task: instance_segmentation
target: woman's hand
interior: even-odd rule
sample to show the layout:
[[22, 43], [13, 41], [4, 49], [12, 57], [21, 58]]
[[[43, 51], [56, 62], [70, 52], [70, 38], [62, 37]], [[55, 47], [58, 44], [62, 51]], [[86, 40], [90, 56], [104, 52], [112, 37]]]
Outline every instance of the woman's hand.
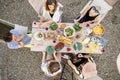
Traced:
[[44, 21], [46, 19], [42, 16], [39, 21], [40, 23]]
[[41, 28], [45, 26], [47, 24], [45, 23], [40, 24], [42, 23], [40, 23], [38, 27], [39, 28]]
[[24, 47], [24, 43], [23, 42], [19, 42], [19, 48], [20, 48]]
[[69, 59], [69, 56], [68, 55], [64, 55], [63, 57], [62, 55], [62, 58]]

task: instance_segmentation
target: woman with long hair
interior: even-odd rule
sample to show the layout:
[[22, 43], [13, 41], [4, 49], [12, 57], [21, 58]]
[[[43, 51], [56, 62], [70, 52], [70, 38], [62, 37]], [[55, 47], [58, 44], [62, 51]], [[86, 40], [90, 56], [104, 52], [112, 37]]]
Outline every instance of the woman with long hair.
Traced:
[[[74, 20], [75, 23], [79, 23], [81, 27], [84, 27], [85, 24], [91, 24], [96, 22], [99, 21], [100, 17], [100, 13], [99, 12], [100, 8], [98, 7], [92, 6], [91, 6], [87, 7], [87, 9], [78, 17], [76, 17], [78, 18]], [[98, 11], [98, 9], [99, 9], [99, 10]]]
[[60, 7], [61, 7], [63, 6], [59, 3], [58, 2], [57, 0], [46, 0], [45, 7], [43, 7], [43, 12], [42, 16], [40, 20], [40, 23], [39, 28], [43, 27], [44, 25], [53, 23], [54, 22], [59, 22], [62, 14], [62, 11], [60, 11]]
[[63, 58], [67, 59], [68, 65], [72, 68], [74, 69], [77, 74], [81, 74], [80, 73], [82, 69], [82, 66], [86, 64], [87, 62], [91, 61], [90, 58], [91, 58], [89, 54], [85, 53], [79, 53], [75, 55], [76, 54], [70, 53], [68, 53], [64, 55]]

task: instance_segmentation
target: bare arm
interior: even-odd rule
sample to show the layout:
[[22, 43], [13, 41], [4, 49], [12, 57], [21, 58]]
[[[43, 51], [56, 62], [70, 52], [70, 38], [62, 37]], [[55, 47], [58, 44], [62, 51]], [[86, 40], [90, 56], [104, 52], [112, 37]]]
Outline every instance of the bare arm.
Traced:
[[48, 20], [50, 21], [43, 22], [43, 23], [39, 25], [39, 29], [40, 28], [46, 25], [46, 24], [50, 24], [54, 22], [53, 20]]
[[75, 70], [76, 73], [79, 74], [79, 72], [76, 67], [77, 66], [73, 65], [74, 64], [70, 61], [72, 60], [68, 60], [67, 62], [70, 67]]
[[98, 22], [100, 19], [100, 15], [98, 15], [95, 19], [95, 20], [92, 21], [94, 22]]
[[74, 64], [70, 61], [72, 60], [69, 60], [67, 61], [69, 66], [74, 69], [76, 69], [75, 65], [72, 65]]
[[54, 53], [54, 56], [55, 60], [58, 60], [56, 61], [61, 62], [61, 53]]
[[53, 20], [50, 20], [44, 23], [45, 24], [50, 24], [54, 22]]
[[44, 16], [42, 16], [39, 21], [40, 23], [44, 21], [45, 20]]
[[[86, 13], [91, 7], [92, 6], [88, 6], [84, 11], [83, 14], [82, 12], [78, 20], [77, 18], [76, 21], [79, 21]], [[74, 22], [75, 22], [75, 21], [74, 20]]]
[[16, 38], [16, 41], [21, 41], [25, 36], [24, 32], [21, 36]]
[[42, 63], [44, 63], [46, 59], [45, 60], [46, 54], [46, 52], [44, 51], [42, 51], [43, 54], [42, 59]]

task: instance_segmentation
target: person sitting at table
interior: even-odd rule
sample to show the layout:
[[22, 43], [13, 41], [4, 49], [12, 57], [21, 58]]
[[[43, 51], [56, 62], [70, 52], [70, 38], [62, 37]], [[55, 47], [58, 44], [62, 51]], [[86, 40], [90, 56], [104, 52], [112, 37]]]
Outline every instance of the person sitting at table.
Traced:
[[77, 74], [80, 74], [80, 72], [82, 69], [82, 67], [80, 67], [90, 61], [92, 61], [92, 60], [89, 54], [85, 53], [79, 53], [76, 55], [72, 53], [67, 53], [69, 54], [66, 54], [62, 57], [66, 59], [67, 59], [68, 65], [70, 65], [70, 67], [74, 69]]
[[[90, 62], [86, 63], [86, 64], [82, 66], [82, 72], [81, 72], [83, 76], [84, 80], [104, 80], [102, 78], [97, 75], [97, 73], [96, 64], [91, 62]], [[82, 80], [80, 78], [77, 80]]]
[[56, 78], [60, 77], [60, 75], [62, 71], [61, 58], [61, 54], [59, 53], [53, 54], [49, 54], [43, 51], [42, 53], [43, 53], [42, 61], [41, 68], [45, 75], [51, 77], [55, 77]]
[[[78, 17], [76, 17], [78, 18], [74, 20], [75, 23], [79, 23], [81, 27], [85, 26], [87, 24], [91, 24], [96, 22], [99, 21], [100, 17], [100, 13], [99, 12], [96, 8], [97, 7], [93, 6], [89, 7], [91, 6], [87, 7], [85, 11]], [[99, 7], [98, 6], [98, 8], [99, 8]]]
[[39, 28], [43, 27], [44, 25], [53, 23], [54, 22], [59, 22], [62, 14], [62, 11], [60, 11], [60, 7], [62, 7], [62, 5], [61, 4], [56, 1], [58, 0], [46, 0], [45, 8], [44, 6], [43, 8], [43, 12], [42, 16], [40, 20], [40, 23]]
[[24, 33], [21, 32], [15, 29], [13, 29], [5, 33], [5, 35], [3, 37], [4, 40], [7, 44], [8, 48], [12, 49], [16, 49], [24, 47], [24, 45], [26, 45], [30, 43], [31, 39], [29, 36]]

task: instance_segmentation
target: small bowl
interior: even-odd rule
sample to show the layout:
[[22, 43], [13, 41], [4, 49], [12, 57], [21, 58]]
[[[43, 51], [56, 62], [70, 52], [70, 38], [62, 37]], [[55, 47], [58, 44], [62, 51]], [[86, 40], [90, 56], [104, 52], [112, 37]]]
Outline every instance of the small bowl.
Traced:
[[34, 39], [39, 41], [44, 39], [44, 35], [43, 32], [39, 31], [35, 32], [33, 34]]
[[[74, 37], [75, 35], [75, 31], [73, 27], [69, 26], [65, 27], [64, 31], [64, 35], [67, 37]], [[72, 35], [71, 33], [72, 30]]]

